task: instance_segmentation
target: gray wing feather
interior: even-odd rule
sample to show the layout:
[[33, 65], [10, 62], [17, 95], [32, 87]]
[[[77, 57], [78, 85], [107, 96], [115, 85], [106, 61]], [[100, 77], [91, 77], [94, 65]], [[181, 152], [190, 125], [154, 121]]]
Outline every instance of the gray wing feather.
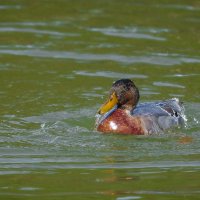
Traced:
[[183, 125], [185, 121], [184, 114], [184, 108], [177, 98], [173, 98], [165, 101], [151, 102], [138, 104], [135, 109], [131, 111], [131, 114], [135, 116], [142, 116], [144, 125], [149, 133], [152, 132], [158, 133], [160, 130], [164, 130], [174, 126]]

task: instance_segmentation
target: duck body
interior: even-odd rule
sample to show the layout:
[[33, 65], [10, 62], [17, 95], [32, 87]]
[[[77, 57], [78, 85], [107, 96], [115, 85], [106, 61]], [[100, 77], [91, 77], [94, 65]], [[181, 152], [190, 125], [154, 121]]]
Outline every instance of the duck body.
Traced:
[[[132, 81], [128, 79], [123, 79], [114, 83], [111, 89], [111, 96], [107, 102], [101, 107], [98, 113], [96, 123], [96, 127], [98, 131], [106, 133], [118, 133], [125, 134], [146, 135], [162, 133], [166, 130], [170, 128], [184, 125], [185, 119], [184, 112], [184, 108], [181, 102], [176, 98], [169, 99], [164, 101], [151, 102], [141, 103], [137, 103], [139, 99], [139, 92], [137, 88], [132, 91], [132, 87], [136, 87]], [[115, 96], [114, 105], [111, 104]], [[121, 87], [128, 84], [130, 85], [127, 87]], [[121, 101], [120, 98], [126, 99]], [[137, 95], [137, 97], [134, 96]], [[134, 98], [134, 100], [131, 99]]]

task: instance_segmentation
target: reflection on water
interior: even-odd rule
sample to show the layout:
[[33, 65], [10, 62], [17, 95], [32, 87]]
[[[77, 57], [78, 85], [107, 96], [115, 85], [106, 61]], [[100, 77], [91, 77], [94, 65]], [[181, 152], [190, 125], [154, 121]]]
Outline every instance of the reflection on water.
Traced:
[[[199, 13], [200, 5], [198, 0], [181, 2], [177, 1], [170, 2], [128, 1], [124, 2], [112, 1], [65, 1], [42, 3], [38, 1], [30, 1], [19, 0], [0, 3], [1, 16], [0, 21], [0, 102], [1, 106], [0, 125], [0, 199], [111, 199], [121, 200], [136, 199], [199, 199], [200, 159], [199, 118], [200, 114], [199, 93], [199, 65], [200, 61], [199, 46]], [[173, 97], [178, 97], [184, 102], [187, 118], [187, 127], [180, 129], [175, 129], [163, 135], [147, 137], [141, 136], [103, 135], [94, 130], [94, 117], [98, 108], [105, 98], [112, 82], [121, 78], [129, 78], [134, 80], [140, 89], [141, 102], [167, 99]]]

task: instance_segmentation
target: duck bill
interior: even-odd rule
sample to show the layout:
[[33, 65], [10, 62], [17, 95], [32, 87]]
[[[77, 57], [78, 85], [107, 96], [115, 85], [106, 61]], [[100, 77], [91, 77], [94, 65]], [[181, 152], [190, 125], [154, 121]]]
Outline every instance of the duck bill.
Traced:
[[98, 111], [99, 114], [102, 115], [108, 112], [114, 108], [116, 108], [118, 103], [118, 100], [116, 95], [115, 92], [114, 92], [106, 102], [102, 105]]

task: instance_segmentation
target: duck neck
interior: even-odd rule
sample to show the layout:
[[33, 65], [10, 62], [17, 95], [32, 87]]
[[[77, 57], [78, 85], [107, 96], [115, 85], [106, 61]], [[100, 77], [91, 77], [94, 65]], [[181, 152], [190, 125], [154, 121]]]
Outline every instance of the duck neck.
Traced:
[[135, 104], [134, 106], [129, 104], [125, 104], [120, 107], [121, 109], [126, 110], [131, 112], [135, 107]]

